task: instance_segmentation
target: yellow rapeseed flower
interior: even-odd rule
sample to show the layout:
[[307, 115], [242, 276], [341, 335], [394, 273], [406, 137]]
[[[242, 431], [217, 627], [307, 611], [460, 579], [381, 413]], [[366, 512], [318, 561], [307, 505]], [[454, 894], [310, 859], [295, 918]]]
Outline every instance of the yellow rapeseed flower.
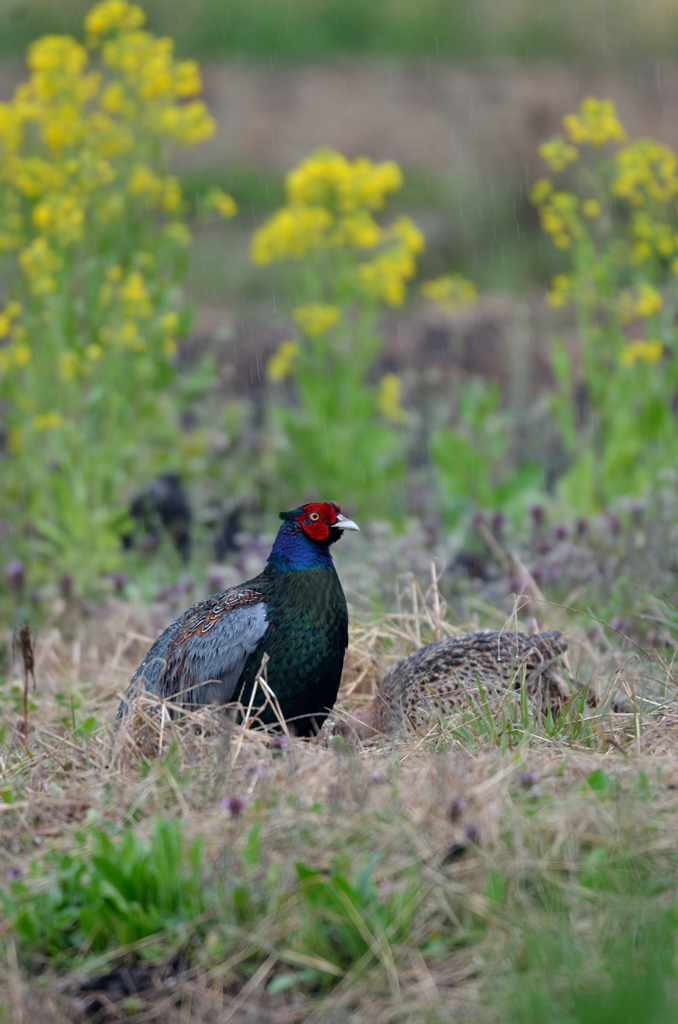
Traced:
[[175, 212], [180, 206], [183, 198], [180, 185], [177, 179], [173, 176], [169, 175], [164, 178], [161, 204], [163, 209], [168, 212]]
[[178, 106], [168, 106], [162, 112], [160, 122], [161, 128], [168, 136], [185, 145], [192, 145], [205, 141], [213, 135], [216, 125], [203, 101], [197, 100]]
[[180, 247], [189, 247], [192, 241], [192, 236], [188, 227], [182, 221], [175, 221], [166, 225], [163, 232], [164, 237]]
[[42, 76], [55, 73], [73, 77], [79, 75], [86, 65], [88, 59], [86, 50], [71, 37], [66, 35], [45, 35], [31, 44], [28, 51], [27, 63], [32, 72], [36, 72]]
[[171, 311], [164, 314], [163, 315], [160, 320], [160, 327], [163, 333], [169, 335], [174, 335], [178, 329], [179, 323], [179, 318], [177, 312]]
[[139, 335], [137, 324], [132, 320], [125, 320], [122, 325], [118, 335], [119, 341], [122, 347], [131, 351], [139, 353], [145, 350], [146, 346], [144, 339]]
[[563, 123], [571, 142], [576, 145], [589, 144], [599, 146], [609, 142], [624, 142], [626, 138], [626, 133], [622, 125], [617, 118], [615, 105], [612, 100], [603, 100], [590, 96], [583, 100], [577, 114], [568, 114], [563, 117]]
[[90, 361], [94, 362], [102, 358], [103, 350], [99, 344], [91, 343], [85, 349], [85, 354]]
[[62, 168], [55, 165], [54, 162], [35, 155], [24, 157], [8, 167], [10, 181], [25, 196], [32, 199], [48, 193], [57, 193], [64, 187], [66, 176]]
[[33, 426], [36, 432], [43, 432], [58, 429], [62, 427], [64, 422], [62, 417], [57, 411], [53, 411], [35, 416], [33, 420]]
[[564, 306], [572, 289], [572, 282], [570, 278], [562, 274], [558, 274], [553, 277], [551, 283], [551, 287], [547, 294], [547, 302], [553, 308], [559, 308]]
[[65, 247], [80, 239], [83, 233], [84, 217], [84, 209], [72, 195], [58, 194], [47, 197], [36, 205], [33, 210], [32, 219], [34, 225], [40, 232], [52, 237], [58, 246]]
[[285, 185], [289, 201], [294, 204], [305, 204], [325, 206], [335, 211], [347, 213], [362, 207], [372, 210], [382, 208], [388, 193], [398, 190], [402, 184], [402, 175], [397, 164], [391, 161], [376, 163], [361, 157], [351, 161], [338, 152], [328, 148], [318, 150], [287, 174]]
[[617, 174], [612, 187], [613, 194], [628, 201], [634, 206], [642, 206], [647, 202], [666, 203], [678, 194], [678, 160], [673, 150], [651, 138], [638, 139], [620, 151], [616, 156]]
[[630, 258], [631, 265], [636, 266], [640, 266], [652, 256], [652, 248], [649, 243], [641, 240], [637, 240], [633, 247]]
[[56, 280], [54, 276], [63, 266], [63, 261], [50, 247], [47, 240], [44, 236], [37, 236], [28, 246], [19, 252], [18, 257], [19, 263], [27, 278], [31, 290], [35, 295], [48, 294], [56, 291]]
[[168, 356], [172, 356], [177, 353], [178, 347], [175, 339], [169, 337], [165, 337], [162, 342], [162, 349], [164, 353]]
[[541, 178], [534, 182], [529, 194], [530, 201], [536, 206], [540, 205], [550, 196], [553, 191], [553, 186], [551, 181], [546, 178]]
[[554, 171], [559, 172], [565, 170], [568, 165], [577, 161], [579, 157], [579, 153], [575, 146], [567, 143], [559, 134], [543, 144], [539, 147], [539, 154], [549, 165]]
[[552, 240], [557, 247], [563, 249], [569, 248], [573, 242], [581, 238], [584, 232], [578, 213], [579, 201], [575, 194], [566, 192], [556, 192], [544, 186], [545, 178], [536, 183], [531, 192], [531, 199], [538, 209], [542, 226], [545, 231], [552, 236]]
[[594, 219], [600, 215], [601, 211], [601, 206], [598, 200], [589, 197], [582, 202], [582, 211], [587, 218]]
[[421, 291], [425, 298], [432, 300], [448, 311], [453, 311], [475, 303], [477, 299], [477, 291], [473, 283], [459, 275], [446, 275], [435, 279], [424, 282], [421, 287]]
[[663, 301], [661, 293], [653, 286], [646, 282], [642, 282], [638, 287], [638, 298], [635, 305], [635, 314], [641, 317], [647, 317], [651, 316], [662, 309], [663, 305]]
[[267, 377], [274, 383], [280, 382], [291, 374], [299, 352], [299, 346], [297, 342], [290, 340], [281, 343], [276, 351], [269, 359], [266, 366]]
[[162, 186], [161, 178], [154, 173], [146, 164], [138, 163], [133, 167], [129, 177], [127, 188], [128, 193], [133, 196], [157, 196], [161, 192]]
[[0, 339], [4, 338], [9, 334], [10, 326], [10, 320], [6, 313], [0, 313]]
[[640, 340], [632, 341], [626, 344], [621, 354], [620, 359], [621, 364], [626, 367], [633, 367], [637, 361], [642, 361], [653, 364], [659, 361], [663, 354], [663, 344], [660, 340], [654, 339], [649, 341]]
[[20, 368], [25, 366], [31, 361], [31, 350], [25, 343], [15, 344], [12, 352], [14, 365]]
[[121, 287], [120, 293], [126, 316], [146, 318], [152, 315], [153, 309], [149, 294], [142, 274], [138, 272], [132, 272]]
[[328, 245], [328, 233], [332, 223], [332, 216], [327, 210], [318, 206], [297, 205], [281, 208], [260, 228], [254, 234], [251, 246], [251, 257], [256, 264], [265, 265], [275, 260], [287, 258], [301, 259], [311, 251]]
[[399, 240], [403, 245], [407, 251], [413, 255], [417, 255], [424, 251], [425, 245], [424, 236], [412, 219], [406, 216], [401, 216], [395, 220], [386, 233], [387, 237], [393, 238]]
[[351, 277], [365, 298], [382, 300], [392, 306], [399, 306], [404, 300], [407, 281], [416, 274], [415, 256], [424, 249], [424, 238], [416, 224], [409, 217], [400, 217], [388, 227], [380, 227], [371, 212], [382, 207], [388, 194], [402, 186], [402, 176], [398, 165], [390, 161], [375, 163], [365, 158], [350, 160], [332, 149], [321, 149], [303, 161], [286, 176], [287, 204], [276, 212], [253, 236], [251, 254], [253, 262], [263, 265], [284, 258], [303, 259], [319, 250], [336, 249], [381, 249], [369, 260], [349, 271], [350, 263], [344, 262], [343, 274], [348, 285]]
[[311, 337], [323, 334], [336, 324], [340, 318], [340, 309], [333, 305], [312, 303], [296, 307], [293, 312], [293, 320]]
[[408, 419], [408, 415], [401, 405], [401, 381], [396, 373], [388, 373], [381, 379], [377, 396], [377, 407], [380, 414], [389, 421], [395, 424], [404, 424]]
[[61, 354], [59, 358], [59, 367], [62, 378], [66, 381], [74, 380], [78, 377], [81, 367], [81, 362], [78, 353], [72, 351], [68, 351]]
[[404, 245], [392, 247], [381, 253], [372, 260], [358, 266], [358, 279], [369, 296], [383, 301], [388, 305], [395, 308], [403, 304], [406, 291], [405, 282], [416, 274], [416, 264], [412, 255]]
[[208, 209], [214, 209], [223, 217], [228, 219], [234, 216], [237, 212], [237, 205], [232, 197], [217, 187], [214, 187], [209, 190], [205, 199], [205, 203]]
[[86, 16], [84, 24], [86, 32], [93, 37], [103, 36], [113, 32], [129, 32], [139, 28], [146, 22], [146, 16], [142, 8], [125, 0], [104, 0], [104, 2], [95, 5]]
[[121, 115], [127, 110], [128, 114], [132, 111], [126, 94], [123, 83], [119, 81], [115, 81], [108, 84], [103, 90], [100, 101], [102, 108], [110, 114]]
[[368, 210], [361, 210], [340, 216], [338, 226], [333, 236], [333, 241], [338, 245], [347, 245], [367, 249], [376, 247], [383, 240], [383, 232]]
[[196, 61], [192, 60], [184, 60], [176, 64], [175, 69], [175, 82], [174, 87], [176, 96], [183, 99], [198, 95], [202, 90], [202, 82], [199, 67]]

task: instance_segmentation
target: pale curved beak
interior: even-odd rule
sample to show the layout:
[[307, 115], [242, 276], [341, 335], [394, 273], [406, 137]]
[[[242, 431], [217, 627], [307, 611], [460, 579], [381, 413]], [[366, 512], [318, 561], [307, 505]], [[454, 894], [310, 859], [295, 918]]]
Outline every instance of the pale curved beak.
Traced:
[[357, 524], [340, 513], [338, 512], [336, 522], [333, 524], [335, 529], [354, 531], [359, 531], [360, 529]]

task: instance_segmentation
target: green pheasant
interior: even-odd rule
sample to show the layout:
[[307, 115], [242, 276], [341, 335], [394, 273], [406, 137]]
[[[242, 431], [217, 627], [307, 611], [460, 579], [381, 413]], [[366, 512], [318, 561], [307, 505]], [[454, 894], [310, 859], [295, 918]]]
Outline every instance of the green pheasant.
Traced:
[[[128, 712], [128, 701], [143, 688], [188, 708], [206, 704], [248, 703], [264, 654], [268, 654], [268, 683], [278, 700], [283, 716], [295, 733], [306, 737], [318, 731], [336, 701], [348, 639], [348, 613], [343, 591], [329, 550], [345, 530], [359, 530], [334, 501], [307, 504], [279, 515], [283, 521], [264, 571], [254, 579], [213, 596], [189, 609], [166, 629], [150, 649], [136, 673], [118, 710], [118, 718]], [[276, 719], [268, 708], [260, 720], [269, 725]]]

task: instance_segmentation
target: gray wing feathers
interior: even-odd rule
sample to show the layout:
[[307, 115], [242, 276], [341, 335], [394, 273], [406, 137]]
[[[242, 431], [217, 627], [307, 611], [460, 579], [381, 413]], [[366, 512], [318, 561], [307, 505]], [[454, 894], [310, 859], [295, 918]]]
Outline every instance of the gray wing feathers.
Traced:
[[[208, 635], [200, 638], [199, 644], [192, 639], [185, 642], [182, 661], [184, 680], [193, 688], [183, 687], [184, 701], [195, 704], [226, 703], [233, 698], [237, 683], [248, 657], [254, 650], [268, 627], [264, 602], [253, 605], [245, 605], [231, 609], [215, 625]], [[180, 655], [181, 646], [175, 654]]]
[[[143, 689], [186, 704], [228, 703], [232, 698], [246, 661], [268, 628], [265, 603], [261, 600], [252, 600], [253, 594], [240, 592], [220, 605], [212, 601], [208, 610], [207, 603], [190, 610], [166, 630], [153, 645], [134, 675], [126, 694], [128, 700]], [[118, 710], [117, 718], [127, 713], [128, 705], [123, 699]]]

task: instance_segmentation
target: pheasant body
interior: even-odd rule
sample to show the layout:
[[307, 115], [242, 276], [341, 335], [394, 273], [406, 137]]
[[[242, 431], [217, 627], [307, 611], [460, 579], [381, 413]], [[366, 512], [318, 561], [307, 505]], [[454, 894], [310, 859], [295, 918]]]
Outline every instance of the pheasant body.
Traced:
[[568, 648], [557, 631], [532, 634], [510, 631], [483, 631], [461, 636], [451, 636], [423, 647], [398, 662], [383, 678], [371, 702], [349, 718], [343, 731], [353, 731], [360, 739], [391, 731], [408, 721], [417, 726], [425, 724], [435, 712], [461, 704], [466, 692], [478, 690], [478, 685], [504, 690], [522, 685], [524, 679], [529, 694], [542, 687], [549, 697], [562, 703], [571, 696], [571, 691], [558, 666], [558, 659]]
[[[239, 702], [248, 705], [264, 654], [268, 654], [267, 679], [278, 700], [284, 718], [300, 736], [316, 733], [336, 701], [348, 638], [348, 614], [344, 594], [331, 557], [330, 545], [340, 538], [342, 529], [358, 529], [334, 503], [314, 503], [281, 515], [284, 520], [264, 571], [257, 577], [196, 604], [170, 625], [152, 646], [131, 681], [126, 695], [127, 701], [142, 688], [185, 706]], [[267, 725], [276, 722], [274, 712], [269, 707], [258, 719]], [[128, 711], [126, 700], [118, 708], [118, 718]]]

